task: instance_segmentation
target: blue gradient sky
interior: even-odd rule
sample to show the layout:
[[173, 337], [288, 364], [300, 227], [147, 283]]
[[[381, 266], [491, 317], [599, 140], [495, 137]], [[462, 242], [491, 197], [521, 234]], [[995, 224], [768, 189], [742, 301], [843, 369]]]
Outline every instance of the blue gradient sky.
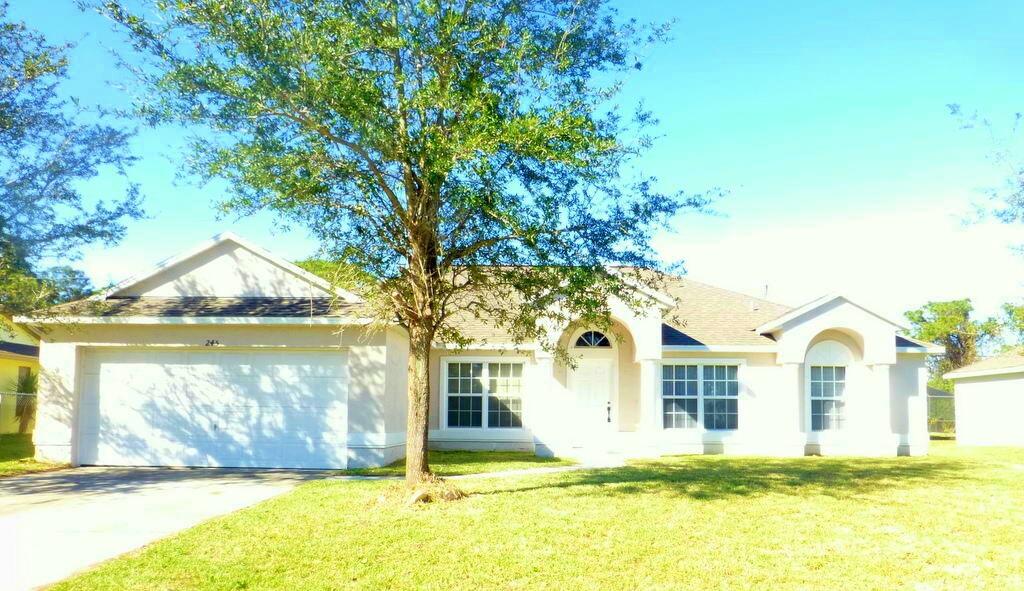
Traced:
[[[661, 120], [659, 143], [640, 165], [668, 186], [700, 191], [719, 186], [729, 193], [717, 206], [719, 216], [687, 215], [655, 243], [666, 260], [684, 259], [692, 278], [760, 295], [768, 285], [769, 298], [796, 305], [827, 292], [841, 291], [893, 317], [930, 299], [972, 297], [982, 311], [992, 313], [1000, 302], [1021, 299], [1024, 260], [1010, 252], [1009, 245], [1024, 241], [1020, 228], [963, 224], [984, 188], [997, 184], [1003, 171], [988, 158], [992, 143], [984, 134], [961, 130], [944, 105], [957, 102], [1009, 126], [1014, 112], [1024, 109], [1024, 78], [1020, 75], [1024, 46], [1024, 2], [968, 2], [934, 1], [895, 2], [621, 2], [622, 13], [645, 20], [676, 19], [672, 43], [651, 49], [643, 69], [629, 77], [622, 100], [626, 105], [642, 100]], [[218, 219], [211, 205], [222, 195], [222, 186], [199, 187], [176, 178], [176, 163], [182, 156], [183, 132], [172, 129], [142, 129], [133, 144], [141, 160], [131, 173], [146, 194], [149, 219], [133, 223], [119, 248], [89, 248], [77, 263], [98, 285], [121, 279], [222, 230], [231, 229], [291, 259], [314, 252], [316, 244], [299, 231], [275, 232], [270, 218]], [[14, 1], [10, 12], [56, 41], [73, 41], [71, 79], [64, 89], [92, 104], [127, 105], [132, 91], [106, 51], [122, 43], [102, 18], [77, 11], [70, 2]], [[117, 190], [122, 181], [106, 175], [86, 185], [99, 196]]]

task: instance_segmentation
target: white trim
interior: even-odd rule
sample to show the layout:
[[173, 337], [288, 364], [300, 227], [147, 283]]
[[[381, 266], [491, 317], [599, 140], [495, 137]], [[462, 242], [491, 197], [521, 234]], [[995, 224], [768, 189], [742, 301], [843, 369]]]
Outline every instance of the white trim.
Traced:
[[831, 293], [816, 299], [786, 313], [757, 327], [755, 331], [760, 334], [769, 333], [779, 329], [785, 324], [801, 316], [838, 299], [842, 299], [868, 313], [900, 329], [907, 329], [903, 325], [886, 318], [855, 302], [849, 298], [841, 294], [835, 293]]
[[128, 278], [118, 283], [99, 294], [93, 295], [89, 299], [95, 301], [105, 300], [113, 295], [150, 278], [178, 264], [201, 254], [225, 242], [233, 242], [277, 266], [322, 289], [329, 294], [333, 293], [349, 302], [355, 303], [362, 301], [357, 295], [342, 289], [333, 286], [327, 281], [302, 269], [296, 265], [277, 256], [263, 248], [229, 231], [218, 234], [183, 253], [173, 256], [162, 261], [148, 271]]
[[896, 336], [914, 344], [910, 346], [897, 346], [895, 350], [899, 353], [916, 353], [939, 354], [945, 354], [945, 348], [939, 345], [925, 341], [906, 335], [898, 335]]
[[964, 371], [958, 370], [947, 373], [943, 375], [944, 379], [954, 380], [963, 378], [980, 377], [1011, 374], [1024, 373], [1024, 365], [990, 369], [984, 370], [974, 370]]
[[[822, 442], [818, 440], [840, 437], [840, 434], [848, 433], [849, 412], [846, 407], [848, 402], [848, 379], [851, 373], [852, 359], [841, 365], [823, 362], [817, 363], [804, 363], [804, 389], [806, 393], [804, 397], [805, 406], [804, 419], [804, 431], [808, 434], [809, 443], [817, 444]], [[840, 367], [844, 368], [843, 389], [843, 394], [839, 396], [826, 397], [822, 396], [816, 398], [812, 396], [812, 384], [811, 375], [813, 367], [825, 368], [830, 367], [834, 369]], [[829, 400], [841, 402], [840, 413], [841, 427], [835, 428], [813, 430], [813, 404], [814, 400]], [[838, 382], [833, 379], [830, 383], [834, 384]], [[818, 381], [824, 383], [824, 379]]]
[[513, 343], [483, 343], [471, 344], [463, 346], [453, 343], [434, 343], [432, 348], [442, 350], [485, 350], [504, 351], [508, 350], [515, 351], [533, 351], [539, 348], [537, 344], [521, 344], [517, 345]]
[[69, 316], [67, 317], [39, 318], [17, 317], [16, 322], [39, 324], [132, 325], [209, 325], [213, 324], [224, 325], [282, 325], [289, 326], [312, 325], [367, 325], [373, 323], [372, 318], [317, 317], [277, 317], [257, 316], [235, 317], [139, 316], [113, 316], [105, 317]]
[[935, 355], [944, 354], [944, 348], [936, 346], [922, 347], [914, 347], [896, 346], [896, 352], [899, 353]]
[[[513, 433], [526, 431], [527, 405], [527, 373], [529, 365], [527, 357], [481, 356], [464, 356], [452, 355], [439, 358], [440, 367], [438, 389], [440, 414], [439, 423], [442, 432], [453, 433], [466, 433], [476, 435], [483, 433], [496, 432]], [[481, 410], [482, 414], [480, 427], [448, 427], [448, 400], [449, 394], [447, 390], [448, 370], [448, 363], [480, 363], [484, 365], [491, 363], [522, 363], [523, 371], [520, 379], [523, 387], [519, 395], [522, 405], [522, 427], [487, 427], [488, 414], [487, 401], [489, 394], [487, 390], [486, 378], [482, 373], [481, 380], [485, 382], [483, 392], [479, 394], [481, 398]], [[460, 397], [465, 394], [453, 394]], [[468, 394], [473, 397], [477, 394]]]
[[352, 348], [348, 345], [307, 346], [251, 344], [239, 345], [213, 345], [207, 346], [202, 344], [188, 343], [150, 343], [146, 344], [132, 343], [75, 342], [74, 345], [79, 348], [92, 350], [101, 349], [114, 350], [118, 349], [159, 350], [188, 350], [222, 352], [227, 351], [248, 351], [252, 350], [263, 351], [282, 350], [300, 352], [347, 352]]
[[666, 352], [711, 352], [734, 353], [743, 353], [745, 352], [758, 353], [764, 352], [769, 353], [778, 351], [777, 345], [663, 345], [662, 350]]
[[[661, 360], [666, 364], [675, 365], [695, 364], [718, 365], [738, 365], [743, 366], [747, 365], [747, 360], [743, 358], [711, 358], [689, 357], [676, 357], [672, 358], [666, 358]], [[659, 374], [659, 380], [661, 379]]]
[[[567, 341], [569, 351], [588, 352], [613, 352], [617, 355], [618, 349], [614, 333], [592, 328], [582, 327], [575, 330]], [[587, 332], [596, 332], [601, 334], [608, 340], [609, 346], [607, 347], [588, 346], [578, 347], [576, 344], [580, 337]]]

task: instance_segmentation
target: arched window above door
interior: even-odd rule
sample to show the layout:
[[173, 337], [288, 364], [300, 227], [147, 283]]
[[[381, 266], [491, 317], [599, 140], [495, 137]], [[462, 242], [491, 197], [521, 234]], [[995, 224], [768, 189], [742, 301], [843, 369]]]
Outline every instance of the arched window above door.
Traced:
[[580, 348], [591, 348], [595, 347], [606, 348], [610, 348], [611, 344], [609, 339], [604, 333], [597, 331], [587, 331], [580, 335], [576, 341], [575, 347]]

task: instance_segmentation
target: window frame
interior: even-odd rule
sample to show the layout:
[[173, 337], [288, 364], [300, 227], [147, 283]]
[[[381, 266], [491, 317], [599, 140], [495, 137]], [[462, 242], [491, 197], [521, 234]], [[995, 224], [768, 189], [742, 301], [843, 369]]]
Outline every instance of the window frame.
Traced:
[[[661, 361], [658, 377], [659, 383], [659, 409], [661, 430], [668, 432], [687, 433], [717, 433], [724, 434], [733, 433], [739, 430], [739, 418], [742, 414], [742, 403], [744, 388], [744, 369], [746, 365], [746, 359], [665, 357]], [[665, 427], [665, 418], [664, 401], [674, 399], [692, 399], [692, 397], [664, 396], [664, 370], [665, 366], [697, 366], [697, 418], [695, 427]], [[737, 391], [736, 395], [714, 396], [708, 397], [705, 393], [705, 366], [736, 366], [736, 375]], [[737, 418], [736, 427], [719, 429], [705, 427], [705, 401], [710, 400], [724, 399], [735, 400], [737, 409], [736, 414]]]
[[[594, 329], [585, 329], [576, 334], [573, 340], [573, 348], [583, 350], [607, 350], [614, 349], [612, 339], [607, 332]], [[590, 344], [582, 344], [578, 343], [587, 335], [600, 335], [595, 344], [593, 336], [590, 340]]]
[[[528, 368], [530, 362], [526, 357], [494, 356], [446, 356], [440, 358], [440, 377], [438, 385], [439, 405], [441, 418], [439, 424], [443, 430], [449, 430], [459, 432], [476, 432], [497, 431], [504, 432], [525, 430], [527, 423], [527, 391], [530, 380]], [[478, 394], [469, 394], [469, 396], [479, 396], [481, 400], [481, 425], [477, 427], [470, 427], [450, 426], [448, 420], [448, 402], [449, 394], [447, 389], [449, 365], [453, 363], [480, 363], [483, 367], [480, 378], [483, 384], [482, 392]], [[492, 427], [488, 425], [489, 413], [489, 399], [492, 395], [500, 396], [489, 391], [489, 370], [488, 365], [492, 363], [511, 364], [522, 364], [521, 389], [518, 396], [521, 407], [520, 413], [522, 426]], [[457, 392], [454, 396], [461, 396]]]
[[[807, 375], [807, 403], [808, 431], [815, 434], [830, 433], [838, 433], [846, 430], [847, 415], [846, 406], [850, 369], [850, 365], [842, 364], [817, 362], [808, 364]], [[836, 419], [838, 426], [827, 428], [814, 429], [814, 401], [830, 401], [839, 403], [839, 412], [826, 414], [822, 416], [838, 415]], [[815, 382], [822, 384], [822, 395], [814, 396], [813, 391]], [[830, 397], [824, 395], [824, 384], [829, 384], [833, 386], [833, 393]], [[835, 371], [838, 367], [843, 369], [843, 380], [835, 380]], [[829, 380], [824, 379], [824, 369], [829, 369], [833, 371], [833, 377]], [[822, 379], [814, 380], [814, 372], [816, 368], [822, 371]], [[835, 395], [835, 385], [842, 383], [842, 394]]]

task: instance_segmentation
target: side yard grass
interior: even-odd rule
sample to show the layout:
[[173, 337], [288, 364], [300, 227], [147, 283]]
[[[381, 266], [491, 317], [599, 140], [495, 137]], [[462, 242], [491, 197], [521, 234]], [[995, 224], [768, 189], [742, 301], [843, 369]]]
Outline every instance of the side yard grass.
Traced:
[[1024, 449], [961, 449], [948, 442], [935, 442], [929, 457], [879, 459], [680, 456], [633, 463], [625, 467], [516, 478], [465, 479], [459, 483], [471, 496], [461, 501], [413, 507], [380, 502], [381, 493], [399, 482], [318, 480], [262, 504], [204, 524], [57, 585], [57, 589], [617, 589], [945, 590], [1024, 589]]
[[32, 443], [31, 434], [2, 434], [0, 438], [0, 478], [38, 472], [50, 471], [66, 467], [67, 465], [35, 461], [34, 456], [34, 447]]
[[[529, 452], [490, 451], [439, 451], [433, 450], [429, 452], [428, 458], [432, 471], [440, 476], [453, 476], [543, 467], [550, 467], [574, 465], [576, 461], [560, 458], [543, 458]], [[387, 466], [375, 468], [365, 468], [345, 470], [342, 474], [373, 476], [405, 476], [405, 460], [403, 459]]]

